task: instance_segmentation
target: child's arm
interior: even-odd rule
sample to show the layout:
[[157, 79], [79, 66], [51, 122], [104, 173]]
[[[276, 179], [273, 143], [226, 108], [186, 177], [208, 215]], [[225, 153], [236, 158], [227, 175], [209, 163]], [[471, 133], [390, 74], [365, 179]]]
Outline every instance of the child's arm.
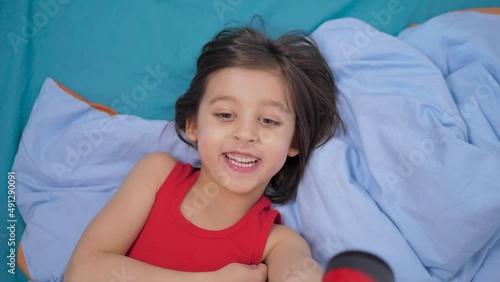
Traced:
[[155, 199], [157, 190], [175, 165], [175, 160], [165, 153], [152, 153], [141, 159], [132, 170], [111, 200], [96, 216], [88, 226], [82, 235], [73, 253], [65, 273], [65, 281], [219, 281], [224, 281], [225, 278], [237, 276], [243, 278], [252, 276], [255, 282], [256, 277], [262, 277], [261, 282], [265, 279], [265, 269], [261, 266], [255, 267], [232, 264], [218, 271], [206, 273], [190, 273], [170, 270], [150, 265], [125, 256], [126, 253], [140, 232], [146, 221]]
[[265, 261], [268, 266], [268, 276], [269, 282], [280, 281], [307, 281], [322, 282], [323, 270], [315, 260], [311, 256], [311, 252], [307, 243], [301, 236], [291, 229], [282, 225], [274, 225], [267, 243], [265, 253]]

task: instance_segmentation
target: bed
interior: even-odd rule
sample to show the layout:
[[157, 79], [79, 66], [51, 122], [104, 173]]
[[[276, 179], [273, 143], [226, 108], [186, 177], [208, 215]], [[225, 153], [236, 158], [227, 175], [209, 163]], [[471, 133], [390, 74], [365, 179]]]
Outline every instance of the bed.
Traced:
[[[0, 71], [2, 94], [0, 109], [3, 136], [0, 147], [2, 172], [15, 172], [15, 186], [5, 189], [4, 206], [9, 207], [9, 193], [15, 193], [17, 205], [2, 216], [8, 226], [15, 225], [15, 231], [3, 230], [1, 236], [15, 242], [16, 251], [12, 260], [11, 245], [2, 243], [2, 256], [14, 262], [13, 273], [3, 270], [0, 281], [28, 281], [20, 266], [36, 281], [59, 281], [71, 249], [85, 225], [113, 193], [128, 170], [141, 155], [154, 150], [165, 150], [187, 163], [194, 161], [197, 154], [167, 134], [161, 139], [160, 131], [172, 117], [175, 99], [185, 90], [194, 72], [194, 63], [202, 45], [223, 26], [249, 22], [254, 14], [260, 14], [271, 37], [293, 29], [312, 31], [336, 78], [342, 115], [348, 125], [347, 134], [339, 135], [315, 152], [303, 180], [296, 201], [279, 208], [286, 224], [300, 232], [310, 243], [315, 258], [324, 265], [331, 255], [347, 249], [360, 249], [374, 253], [387, 260], [396, 273], [397, 281], [490, 281], [499, 274], [500, 258], [500, 178], [499, 114], [500, 46], [494, 34], [498, 19], [490, 9], [443, 14], [449, 11], [500, 6], [499, 1], [486, 0], [473, 2], [391, 1], [340, 2], [318, 1], [313, 4], [303, 1], [209, 1], [205, 2], [159, 1], [141, 2], [111, 1], [104, 3], [93, 1], [79, 2], [55, 1], [10, 1], [0, 3], [1, 60]], [[95, 128], [113, 138], [101, 140]], [[144, 86], [145, 77], [156, 83]], [[116, 171], [114, 178], [102, 173]], [[92, 151], [86, 156], [85, 145]]]

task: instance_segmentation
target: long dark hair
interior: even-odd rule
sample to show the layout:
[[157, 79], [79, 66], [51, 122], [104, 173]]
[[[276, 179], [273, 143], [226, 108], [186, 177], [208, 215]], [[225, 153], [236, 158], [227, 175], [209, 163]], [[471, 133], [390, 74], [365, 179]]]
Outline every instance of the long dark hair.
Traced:
[[202, 52], [197, 61], [197, 71], [187, 92], [178, 99], [175, 106], [175, 122], [176, 132], [182, 140], [191, 146], [196, 146], [185, 137], [186, 121], [196, 117], [200, 101], [203, 96], [210, 75], [225, 68], [235, 67], [265, 70], [274, 69], [279, 70], [285, 79], [294, 109], [295, 119], [295, 127], [292, 145], [300, 151], [296, 157], [288, 157], [282, 169], [271, 179], [270, 184], [265, 193], [273, 203], [285, 203], [296, 195], [297, 188], [312, 150], [328, 141], [332, 137], [339, 126], [344, 126], [336, 107], [335, 88], [332, 74], [326, 62], [320, 53], [313, 40], [304, 32], [296, 31], [288, 33], [275, 40], [271, 39], [254, 29], [246, 28], [228, 28], [221, 31], [209, 42], [203, 47]]

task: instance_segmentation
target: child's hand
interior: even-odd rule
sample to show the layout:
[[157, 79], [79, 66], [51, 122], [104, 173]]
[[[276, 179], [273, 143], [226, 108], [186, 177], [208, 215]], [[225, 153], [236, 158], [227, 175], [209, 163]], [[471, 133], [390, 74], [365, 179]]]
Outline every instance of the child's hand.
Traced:
[[265, 282], [267, 278], [267, 273], [268, 269], [266, 264], [261, 263], [258, 265], [250, 265], [235, 263], [231, 263], [220, 269], [215, 272], [217, 281], [226, 281], [231, 282], [235, 281], [242, 282]]

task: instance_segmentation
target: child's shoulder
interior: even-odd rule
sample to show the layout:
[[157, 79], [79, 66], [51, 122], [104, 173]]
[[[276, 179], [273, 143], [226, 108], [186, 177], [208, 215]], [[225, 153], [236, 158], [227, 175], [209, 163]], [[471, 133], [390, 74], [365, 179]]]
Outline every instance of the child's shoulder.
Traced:
[[283, 249], [288, 249], [292, 248], [297, 249], [307, 249], [308, 247], [307, 243], [303, 237], [291, 228], [284, 225], [278, 224], [273, 224], [265, 247], [263, 256], [263, 260], [267, 259], [270, 254], [275, 250], [285, 248]]
[[174, 166], [177, 161], [172, 156], [165, 152], [157, 151], [146, 154], [140, 161], [142, 162], [142, 161], [150, 163], [152, 163], [160, 165], [170, 165]]
[[146, 155], [141, 159], [139, 161], [136, 166], [137, 169], [146, 173], [155, 179], [159, 187], [163, 182], [172, 170], [176, 164], [177, 160], [175, 159], [167, 153], [157, 151], [159, 152], [153, 152]]
[[274, 240], [278, 243], [288, 240], [300, 240], [302, 239], [301, 235], [296, 232], [296, 231], [289, 227], [281, 224], [276, 224], [275, 222], [272, 227], [270, 232], [270, 236], [269, 239]]

